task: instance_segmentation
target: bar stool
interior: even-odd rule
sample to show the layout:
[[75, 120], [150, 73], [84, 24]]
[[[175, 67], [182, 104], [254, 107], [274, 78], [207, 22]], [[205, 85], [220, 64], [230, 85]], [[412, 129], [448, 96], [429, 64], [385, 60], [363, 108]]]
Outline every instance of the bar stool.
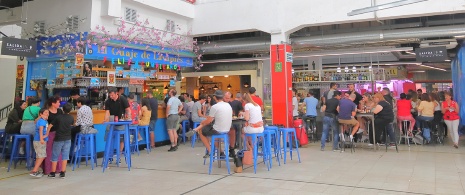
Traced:
[[73, 167], [73, 171], [75, 170], [76, 164], [79, 160], [78, 167], [79, 168], [81, 160], [81, 158], [85, 158], [86, 163], [86, 167], [88, 164], [88, 160], [90, 160], [92, 169], [93, 171], [94, 167], [94, 162], [96, 167], [97, 166], [96, 143], [96, 134], [84, 134], [78, 133], [76, 136], [76, 151], [73, 160], [74, 160]]
[[[193, 133], [195, 134], [192, 136], [191, 143], [191, 147], [193, 148], [195, 147], [195, 143], [197, 139], [197, 133]], [[200, 122], [194, 122], [193, 125], [194, 130], [196, 128], [200, 125]]]
[[[409, 120], [404, 120], [400, 121], [402, 122], [402, 127], [401, 131], [403, 131], [403, 136], [402, 134], [399, 138], [399, 145], [402, 139], [403, 137], [405, 141], [408, 145], [410, 148], [410, 139], [414, 138], [413, 137], [408, 135], [409, 131], [410, 130], [408, 130], [411, 124]], [[417, 144], [414, 141], [415, 145]], [[412, 131], [411, 133], [413, 133]]]
[[[280, 140], [280, 136], [281, 134], [283, 139], [282, 141], [283, 143], [282, 151], [283, 149], [284, 164], [286, 164], [286, 160], [287, 152], [289, 152], [291, 160], [292, 160], [292, 155], [293, 149], [292, 145], [293, 139], [296, 146], [296, 148], [295, 150], [297, 151], [299, 163], [301, 162], [300, 159], [300, 153], [299, 153], [297, 140], [295, 128], [280, 128], [279, 130], [280, 134], [278, 136]], [[289, 145], [289, 151], [288, 149], [288, 143]], [[281, 143], [280, 141], [278, 142]]]
[[132, 134], [133, 139], [132, 141], [130, 140], [131, 153], [137, 152], [139, 157], [140, 153], [139, 148], [139, 142], [138, 137], [139, 133], [138, 128], [139, 130], [138, 125], [131, 125], [129, 126], [129, 130], [130, 138]]
[[[388, 138], [387, 140], [388, 135], [387, 130], [388, 132], [388, 128], [389, 126], [393, 127], [393, 123], [389, 123], [387, 127], [386, 125], [384, 132], [385, 139], [386, 153], [387, 151], [389, 143], [388, 145]], [[394, 142], [396, 148], [397, 154], [398, 152], [398, 147], [397, 142]]]
[[273, 131], [275, 132], [275, 136], [271, 136], [271, 140], [272, 148], [273, 148], [275, 153], [275, 157], [278, 157], [278, 153], [280, 156], [280, 152], [279, 137], [279, 128], [276, 126], [265, 126], [264, 129], [266, 131]]
[[341, 152], [345, 152], [345, 144], [346, 134], [350, 141], [350, 145], [349, 145], [351, 149], [351, 153], [354, 152], [355, 152], [354, 142], [352, 138], [351, 140], [350, 137], [352, 131], [353, 125], [345, 124], [340, 124], [340, 136], [341, 148]]
[[[269, 172], [270, 166], [270, 164], [265, 162], [269, 159], [267, 158], [271, 158], [271, 155], [267, 155], [272, 153], [268, 151], [267, 150], [267, 145], [268, 145], [265, 141], [265, 134], [263, 133], [254, 133], [250, 134], [246, 133], [245, 136], [246, 140], [244, 142], [244, 146], [246, 149], [247, 137], [251, 137], [252, 141], [253, 151], [252, 150], [253, 155], [254, 171], [255, 175], [256, 173], [256, 171], [257, 163], [259, 155], [263, 157], [263, 160], [267, 166]], [[260, 137], [262, 141], [262, 153], [258, 153], [258, 152]]]
[[[31, 154], [31, 135], [25, 134], [27, 135], [23, 135], [18, 134], [14, 135], [13, 136], [13, 146], [12, 150], [9, 164], [8, 169], [8, 173], [10, 170], [10, 168], [14, 160], [14, 168], [16, 168], [17, 161], [20, 159], [26, 159], [26, 166], [30, 171], [32, 161]], [[18, 144], [19, 146], [21, 140], [24, 140], [26, 143], [25, 152], [25, 156], [19, 156], [19, 151]]]
[[[263, 133], [264, 133], [265, 137], [265, 141], [266, 145], [267, 153], [270, 165], [270, 169], [272, 166], [272, 155], [274, 153], [276, 157], [277, 155], [277, 160], [280, 167], [280, 149], [278, 144], [277, 143], [277, 134], [275, 130], [271, 129], [265, 129]], [[273, 153], [271, 151], [273, 148]]]
[[422, 134], [424, 138], [423, 141], [422, 145], [423, 144], [424, 147], [426, 139], [424, 135], [425, 133], [425, 129], [429, 129], [430, 139], [431, 139], [430, 142], [432, 141], [432, 120], [427, 121], [426, 120], [422, 121], [421, 122], [422, 129]]
[[[318, 140], [317, 134], [316, 121], [316, 117], [308, 117], [305, 119], [307, 126], [308, 124], [307, 129], [307, 135], [312, 136], [312, 139], [314, 143]], [[308, 129], [312, 130], [309, 133]]]
[[139, 125], [138, 128], [138, 132], [143, 131], [145, 134], [146, 149], [148, 154], [151, 152], [150, 141], [149, 127], [148, 125], [142, 126]]
[[182, 124], [182, 136], [183, 144], [185, 144], [186, 135], [185, 135], [187, 131], [189, 124], [189, 120], [183, 120], [181, 124]]
[[[225, 149], [225, 155], [226, 156], [221, 156], [221, 143], [218, 144], [219, 146], [218, 150], [215, 145], [215, 142], [218, 138], [220, 141], [218, 142], [221, 142], [221, 138], [222, 139], [224, 143], [224, 147], [227, 148], [229, 148], [229, 138], [227, 133], [224, 134], [222, 134], [212, 135], [210, 144], [211, 144], [210, 162], [209, 167], [209, 174], [211, 174], [212, 167], [213, 163], [215, 160], [220, 161], [225, 161], [227, 166], [228, 174], [230, 174], [229, 154], [229, 150], [227, 149]], [[216, 150], [216, 154], [215, 152]]]
[[2, 152], [0, 158], [0, 162], [4, 157], [6, 160], [5, 155], [6, 157], [5, 150], [7, 145], [6, 143], [9, 137], [9, 134], [6, 133], [5, 129], [0, 129], [0, 144], [2, 144]]

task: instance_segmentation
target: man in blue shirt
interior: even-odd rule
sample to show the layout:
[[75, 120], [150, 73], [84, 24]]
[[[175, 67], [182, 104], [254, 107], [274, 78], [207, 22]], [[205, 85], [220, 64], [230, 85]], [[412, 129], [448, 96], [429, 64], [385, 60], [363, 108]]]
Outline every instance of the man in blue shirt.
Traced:
[[[356, 98], [356, 94], [351, 94], [350, 96], [349, 94], [349, 99], [342, 99], [340, 100], [339, 105], [337, 109], [339, 114], [338, 117], [338, 122], [341, 124], [345, 124], [352, 125], [353, 129], [350, 135], [350, 141], [354, 140], [353, 139], [353, 136], [357, 131], [359, 127], [359, 123], [354, 117], [356, 114], [356, 110], [357, 106], [353, 102]], [[341, 128], [341, 134], [344, 132]], [[342, 134], [340, 139], [344, 138]]]
[[[318, 100], [314, 97], [313, 96], [313, 92], [310, 90], [308, 94], [310, 96], [305, 98], [303, 103], [306, 107], [306, 117], [305, 121], [306, 121], [307, 128], [310, 128], [310, 120], [315, 120], [317, 113], [316, 109], [318, 104]], [[315, 125], [317, 124], [313, 124], [313, 127], [317, 126]], [[310, 129], [310, 131], [313, 131], [315, 129]]]

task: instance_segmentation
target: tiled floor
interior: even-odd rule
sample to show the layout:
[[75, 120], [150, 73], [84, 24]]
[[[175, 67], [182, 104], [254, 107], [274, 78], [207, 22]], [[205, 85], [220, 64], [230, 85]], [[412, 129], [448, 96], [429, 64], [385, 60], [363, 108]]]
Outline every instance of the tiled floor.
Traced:
[[269, 172], [264, 164], [259, 164], [257, 174], [253, 174], [253, 167], [247, 167], [243, 173], [228, 175], [223, 162], [222, 168], [214, 167], [212, 175], [208, 175], [208, 163], [204, 166], [202, 157], [205, 149], [198, 143], [196, 148], [191, 148], [188, 144], [180, 146], [179, 151], [171, 153], [167, 152], [168, 147], [161, 147], [149, 154], [144, 151], [138, 156], [133, 154], [133, 169], [128, 172], [126, 167], [112, 167], [103, 173], [100, 166], [93, 170], [89, 167], [83, 166], [75, 171], [68, 170], [66, 179], [31, 178], [24, 167], [20, 166], [10, 172], [6, 171], [7, 163], [0, 162], [0, 194], [29, 194], [33, 193], [42, 194], [110, 194], [205, 194], [465, 194], [465, 143], [458, 150], [448, 145], [410, 146], [401, 145], [398, 154], [394, 149], [374, 151], [363, 144], [359, 144], [356, 152], [351, 154], [349, 149], [344, 153], [329, 151], [320, 151], [319, 143], [311, 144], [306, 148], [300, 148], [302, 164], [295, 160], [288, 160], [287, 164], [279, 166], [275, 163]]

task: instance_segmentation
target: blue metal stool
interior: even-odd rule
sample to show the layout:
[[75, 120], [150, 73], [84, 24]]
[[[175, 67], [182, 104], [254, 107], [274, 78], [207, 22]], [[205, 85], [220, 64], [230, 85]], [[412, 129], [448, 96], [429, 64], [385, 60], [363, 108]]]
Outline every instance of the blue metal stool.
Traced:
[[[295, 141], [296, 149], [298, 156], [299, 163], [301, 162], [300, 159], [300, 153], [299, 153], [297, 140], [295, 128], [280, 128], [279, 130], [282, 135], [283, 141], [282, 139], [283, 147], [282, 147], [284, 159], [284, 164], [286, 164], [286, 160], [287, 152], [289, 152], [291, 160], [292, 160], [292, 153], [293, 151], [292, 142]], [[288, 143], [289, 145], [289, 151], [288, 149]]]
[[86, 163], [86, 167], [88, 164], [88, 160], [90, 160], [92, 169], [93, 171], [94, 167], [94, 162], [96, 167], [97, 165], [96, 142], [96, 134], [83, 134], [79, 133], [76, 135], [76, 139], [75, 150], [76, 150], [75, 154], [73, 158], [74, 162], [73, 163], [73, 169], [72, 169], [74, 172], [77, 162], [78, 164], [78, 168], [79, 168], [81, 160], [84, 156]]
[[[193, 133], [195, 134], [192, 136], [191, 143], [191, 147], [193, 148], [195, 147], [195, 143], [197, 139], [197, 133]], [[193, 127], [194, 129], [198, 127], [200, 124], [200, 122], [194, 122]]]
[[[120, 161], [120, 157], [121, 153], [120, 148], [120, 140], [121, 136], [125, 136], [125, 131], [119, 130], [117, 130], [113, 132], [112, 142], [112, 147], [114, 152], [113, 155], [116, 155], [116, 159], [112, 159], [116, 162], [117, 167], [119, 167]], [[123, 151], [125, 158], [130, 155], [130, 150], [123, 150]], [[128, 162], [126, 158], [126, 162], [130, 167], [129, 162]], [[126, 145], [123, 147], [131, 147]], [[126, 153], [126, 151], [129, 151], [129, 153]], [[109, 157], [112, 158], [112, 157], [113, 156]]]
[[129, 128], [129, 132], [130, 136], [133, 135], [133, 139], [132, 143], [130, 139], [131, 154], [132, 153], [137, 152], [138, 154], [139, 155], [140, 155], [139, 146], [139, 142], [138, 137], [139, 133], [138, 129], [139, 129], [137, 125], [130, 125]]
[[[277, 158], [277, 161], [280, 167], [280, 149], [278, 143], [277, 145], [278, 136], [277, 132], [275, 130], [271, 129], [265, 129], [263, 133], [264, 133], [265, 137], [265, 141], [268, 155], [269, 159], [268, 158], [270, 165], [270, 169], [272, 166], [272, 154], [274, 153]], [[273, 148], [273, 153], [271, 151]]]
[[[10, 168], [14, 160], [14, 168], [16, 168], [16, 164], [19, 159], [26, 159], [26, 166], [30, 171], [32, 163], [31, 152], [31, 135], [20, 135], [18, 134], [13, 136], [13, 146], [12, 150], [9, 164], [8, 169], [8, 173], [10, 170]], [[22, 140], [23, 138], [26, 143], [25, 152], [25, 156], [19, 156], [19, 151], [18, 145], [20, 144], [20, 140]]]
[[11, 136], [6, 133], [5, 129], [0, 129], [0, 144], [2, 144], [2, 149], [1, 153], [2, 151], [0, 158], [0, 162], [2, 159], [6, 159], [5, 156], [6, 156], [5, 151], [7, 144], [6, 145], [8, 138]]
[[185, 135], [189, 126], [189, 120], [183, 120], [182, 123], [182, 136], [183, 144], [185, 144], [186, 135]]
[[[212, 165], [215, 160], [219, 161], [219, 166], [220, 164], [221, 166], [220, 161], [225, 161], [227, 166], [228, 174], [230, 174], [229, 154], [229, 149], [228, 151], [229, 145], [229, 138], [227, 133], [222, 134], [212, 135], [211, 140], [210, 164], [209, 165], [209, 174], [211, 174], [212, 166]], [[220, 156], [221, 152], [221, 143], [217, 144], [219, 145], [219, 148], [216, 148], [215, 143], [215, 142], [218, 138], [220, 143], [222, 138], [223, 139], [225, 150], [225, 156]], [[215, 152], [216, 150], [216, 154]]]
[[[267, 146], [264, 145], [267, 145], [265, 141], [265, 134], [263, 133], [259, 133], [247, 134], [246, 132], [245, 136], [246, 140], [244, 142], [244, 147], [246, 148], [247, 137], [251, 137], [252, 138], [253, 154], [254, 169], [254, 173], [256, 173], [257, 162], [258, 158], [259, 155], [263, 156], [263, 160], [267, 166], [269, 172], [270, 167], [268, 162], [267, 164], [266, 161], [267, 159], [272, 157], [270, 156], [268, 156]], [[262, 154], [258, 153], [259, 141], [260, 141], [259, 138], [262, 138]]]
[[273, 148], [275, 153], [275, 157], [279, 157], [277, 156], [280, 155], [280, 150], [277, 149], [280, 148], [279, 141], [280, 136], [279, 132], [279, 128], [276, 126], [265, 126], [264, 129], [266, 131], [275, 131], [276, 137], [270, 137], [272, 138], [271, 142], [272, 144], [272, 148]]
[[146, 147], [147, 153], [150, 153], [151, 151], [150, 142], [149, 127], [148, 125], [144, 126], [138, 126], [138, 130], [141, 131], [143, 131], [145, 133], [145, 137]]

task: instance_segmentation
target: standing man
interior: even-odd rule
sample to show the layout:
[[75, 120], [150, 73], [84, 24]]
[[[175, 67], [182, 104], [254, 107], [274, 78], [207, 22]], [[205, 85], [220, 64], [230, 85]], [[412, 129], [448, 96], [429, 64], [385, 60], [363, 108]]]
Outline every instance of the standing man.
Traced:
[[249, 90], [249, 92], [251, 96], [252, 100], [260, 106], [262, 111], [262, 116], [263, 114], [265, 110], [265, 109], [262, 99], [254, 94], [256, 93], [256, 89], [254, 87], [250, 87]]
[[321, 141], [321, 151], [324, 151], [325, 145], [326, 140], [329, 133], [329, 129], [332, 129], [333, 135], [333, 151], [338, 151], [339, 131], [337, 117], [338, 113], [337, 109], [339, 105], [339, 102], [341, 98], [341, 94], [339, 91], [335, 91], [334, 94], [333, 98], [327, 100], [321, 109], [321, 111], [325, 113], [325, 115], [323, 119], [323, 129]]
[[[126, 119], [130, 119], [131, 115], [131, 110], [128, 102], [126, 98], [123, 97], [118, 94], [116, 88], [111, 87], [108, 91], [109, 95], [109, 100], [108, 98], [105, 102], [105, 108], [106, 112], [105, 113], [104, 122], [109, 122], [110, 115], [116, 116], [120, 119], [124, 119], [121, 117], [125, 115], [129, 118]], [[116, 125], [113, 130], [125, 130], [125, 127], [122, 125]], [[124, 149], [124, 144], [123, 140], [120, 140], [120, 152]], [[105, 136], [105, 140], [107, 140], [107, 138], [109, 130], [109, 126], [107, 126]], [[125, 146], [128, 147], [130, 146]]]
[[[198, 132], [201, 140], [205, 146], [208, 152], [203, 158], [208, 158], [211, 153], [211, 148], [209, 140], [212, 135], [227, 133], [229, 133], [230, 128], [232, 123], [232, 116], [233, 114], [231, 106], [227, 103], [223, 101], [224, 96], [222, 90], [216, 90], [214, 94], [214, 98], [217, 103], [213, 105], [210, 111], [209, 115], [206, 120], [202, 121], [198, 127], [193, 130]], [[213, 121], [215, 120], [214, 124], [210, 125]], [[217, 142], [214, 143], [217, 144]]]
[[293, 118], [294, 120], [298, 118], [299, 115], [298, 110], [298, 100], [296, 96], [297, 91], [294, 87], [292, 90], [293, 99], [292, 97], [293, 114]]
[[[341, 99], [339, 102], [338, 111], [339, 115], [338, 116], [338, 122], [341, 124], [345, 124], [352, 125], [353, 127], [352, 131], [349, 137], [351, 142], [352, 140], [353, 142], [353, 138], [354, 134], [358, 131], [359, 126], [359, 122], [354, 118], [356, 114], [357, 106], [353, 102], [356, 98], [355, 94], [351, 94], [348, 99]], [[341, 131], [341, 139], [344, 139], [343, 130], [342, 128]]]
[[118, 87], [117, 90], [119, 96], [122, 96], [127, 99], [127, 97], [124, 93], [125, 91], [123, 87]]
[[[234, 149], [236, 146], [240, 146], [241, 142], [240, 143], [240, 138], [242, 131], [242, 121], [240, 120], [234, 120], [232, 123], [232, 127], [230, 131], [230, 156], [233, 157], [234, 155]], [[238, 117], [240, 117], [240, 114], [243, 110], [242, 102], [240, 101], [241, 99], [241, 93], [237, 93], [234, 100], [230, 101], [229, 103], [232, 108], [233, 112], [233, 116]]]
[[166, 116], [167, 120], [166, 122], [168, 133], [171, 143], [171, 148], [167, 151], [171, 152], [176, 151], [178, 147], [177, 146], [177, 141], [178, 137], [176, 128], [180, 117], [179, 114], [182, 110], [183, 106], [180, 100], [177, 98], [175, 96], [177, 92], [175, 89], [171, 89], [169, 92], [170, 97], [167, 103], [166, 112]]
[[155, 147], [155, 139], [154, 132], [156, 128], [156, 123], [158, 116], [158, 100], [153, 97], [153, 91], [151, 90], [149, 90], [147, 94], [147, 98], [149, 99], [151, 110], [152, 113], [151, 114], [149, 126], [150, 136], [150, 147], [153, 148]]
[[359, 106], [360, 101], [363, 99], [363, 96], [356, 91], [355, 88], [354, 84], [350, 83], [352, 84], [348, 84], [349, 92], [351, 94], [355, 94], [356, 96], [355, 100], [353, 102], [357, 105], [355, 106]]
[[[303, 103], [306, 108], [306, 117], [305, 121], [307, 122], [307, 128], [310, 128], [310, 120], [306, 120], [308, 119], [312, 119], [316, 122], [317, 111], [316, 110], [318, 104], [318, 100], [313, 96], [313, 92], [310, 90], [308, 93], [309, 96], [305, 98]], [[316, 126], [316, 124], [312, 124], [315, 126]], [[313, 131], [313, 129], [310, 130]]]
[[337, 90], [337, 84], [335, 83], [330, 83], [330, 88], [329, 90], [324, 92], [323, 99], [323, 103], [325, 103], [325, 101], [330, 99], [333, 98], [335, 90], [336, 92]]
[[77, 105], [77, 100], [80, 96], [79, 93], [79, 89], [73, 89], [70, 93], [70, 99], [67, 101], [73, 105], [73, 110]]

